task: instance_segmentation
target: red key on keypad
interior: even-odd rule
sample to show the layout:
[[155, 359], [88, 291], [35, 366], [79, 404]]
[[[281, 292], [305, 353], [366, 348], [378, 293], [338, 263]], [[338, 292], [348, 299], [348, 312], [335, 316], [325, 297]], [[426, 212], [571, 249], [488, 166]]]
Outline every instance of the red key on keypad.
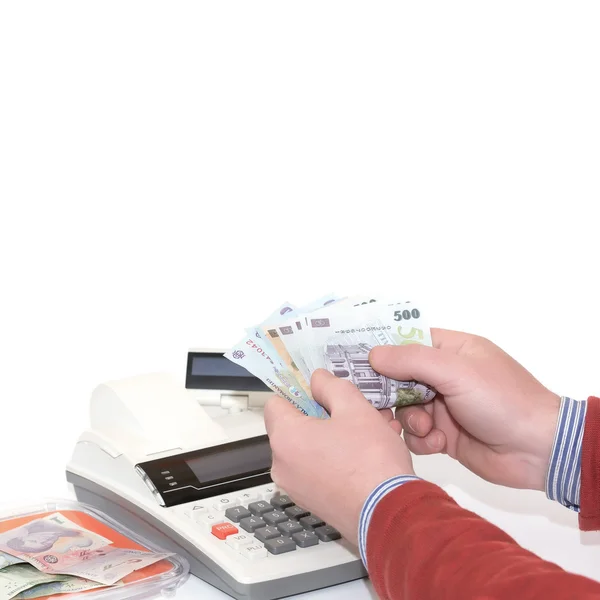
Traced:
[[220, 523], [212, 526], [212, 534], [221, 540], [225, 540], [228, 536], [239, 533], [238, 528], [233, 525], [229, 523]]

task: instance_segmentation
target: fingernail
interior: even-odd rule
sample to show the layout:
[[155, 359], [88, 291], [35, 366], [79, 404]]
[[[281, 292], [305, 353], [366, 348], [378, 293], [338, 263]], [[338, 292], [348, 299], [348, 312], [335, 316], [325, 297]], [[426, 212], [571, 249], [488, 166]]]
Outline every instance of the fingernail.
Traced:
[[440, 434], [436, 433], [428, 437], [426, 440], [427, 445], [432, 449], [437, 449], [441, 448], [442, 444], [442, 439]]
[[416, 433], [415, 423], [416, 419], [416, 417], [414, 413], [410, 415], [409, 416], [407, 422], [407, 427], [414, 433]]

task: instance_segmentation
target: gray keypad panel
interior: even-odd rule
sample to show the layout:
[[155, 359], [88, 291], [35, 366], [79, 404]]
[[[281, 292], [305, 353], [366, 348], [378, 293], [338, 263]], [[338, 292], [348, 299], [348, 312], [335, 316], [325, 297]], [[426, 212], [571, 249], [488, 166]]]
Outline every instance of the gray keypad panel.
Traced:
[[[341, 534], [333, 527], [327, 524], [323, 520], [301, 507], [294, 504], [292, 500], [286, 495], [277, 495], [268, 501], [263, 500], [231, 506], [221, 513], [228, 520], [236, 524], [240, 531], [247, 532], [254, 541], [257, 551], [263, 548], [262, 552], [269, 552], [263, 556], [285, 554], [294, 550], [317, 546], [321, 543], [327, 543], [341, 538]], [[229, 547], [243, 553], [243, 548], [232, 542]]]

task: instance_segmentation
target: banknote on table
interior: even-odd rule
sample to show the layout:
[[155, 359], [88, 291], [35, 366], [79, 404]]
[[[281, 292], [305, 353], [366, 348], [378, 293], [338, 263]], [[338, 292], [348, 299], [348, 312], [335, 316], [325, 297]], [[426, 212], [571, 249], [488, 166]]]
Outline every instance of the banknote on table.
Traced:
[[60, 513], [54, 513], [42, 518], [33, 520], [26, 524], [0, 534], [0, 551], [21, 559], [37, 568], [41, 571], [51, 573], [61, 573], [63, 569], [71, 565], [82, 561], [87, 554], [97, 549], [110, 545], [111, 541], [74, 523]]
[[[130, 573], [155, 563], [172, 555], [171, 553], [158, 553], [141, 550], [118, 548], [112, 545], [112, 541], [77, 525], [60, 513], [54, 513], [0, 534], [0, 550], [7, 555], [6, 562], [23, 561], [39, 572], [50, 575], [69, 575], [85, 579], [103, 585], [112, 585]], [[15, 563], [0, 570], [0, 575], [21, 565]]]
[[63, 580], [65, 576], [45, 573], [28, 564], [15, 564], [0, 570], [0, 600], [9, 600], [21, 593], [35, 586]]
[[[16, 595], [12, 600], [31, 600], [36, 598], [54, 596], [54, 595], [63, 594], [75, 593], [108, 586], [107, 585], [75, 577], [65, 576], [63, 581], [55, 581], [48, 583], [43, 583], [30, 588]], [[109, 587], [119, 587], [123, 585], [123, 582], [119, 582]]]
[[132, 549], [115, 548], [111, 546], [94, 550], [84, 560], [63, 569], [62, 573], [75, 576], [106, 585], [112, 585], [131, 573], [167, 558], [173, 553], [158, 553]]
[[436, 390], [417, 381], [396, 381], [379, 374], [371, 368], [368, 358], [371, 349], [378, 345], [432, 344], [430, 329], [423, 315], [423, 308], [418, 302], [394, 302], [374, 296], [359, 296], [339, 297], [331, 294], [299, 309], [290, 303], [284, 303], [259, 325], [246, 330], [248, 336], [227, 352], [225, 356], [243, 367], [262, 380], [272, 389], [306, 414], [320, 418], [329, 418], [328, 414], [312, 397], [309, 381], [316, 368], [326, 369], [338, 377], [349, 380], [359, 388], [367, 400], [379, 409], [428, 402], [435, 396]]
[[0, 552], [0, 570], [8, 566], [12, 565], [26, 562], [24, 560], [6, 553], [1, 551]]

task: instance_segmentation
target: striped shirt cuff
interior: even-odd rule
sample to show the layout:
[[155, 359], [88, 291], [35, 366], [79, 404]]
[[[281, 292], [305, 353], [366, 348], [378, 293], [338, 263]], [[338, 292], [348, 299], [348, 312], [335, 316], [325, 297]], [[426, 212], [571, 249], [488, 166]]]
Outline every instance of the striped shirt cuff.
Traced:
[[582, 446], [587, 402], [574, 400], [567, 397], [562, 397], [546, 483], [546, 494], [549, 499], [554, 500], [572, 510], [579, 512], [581, 479], [581, 462]]
[[367, 568], [367, 561], [366, 544], [369, 524], [374, 511], [377, 504], [385, 495], [394, 490], [407, 481], [415, 480], [419, 480], [419, 477], [411, 475], [399, 475], [391, 478], [383, 482], [375, 488], [364, 503], [359, 520], [358, 538], [360, 555], [365, 568]]

